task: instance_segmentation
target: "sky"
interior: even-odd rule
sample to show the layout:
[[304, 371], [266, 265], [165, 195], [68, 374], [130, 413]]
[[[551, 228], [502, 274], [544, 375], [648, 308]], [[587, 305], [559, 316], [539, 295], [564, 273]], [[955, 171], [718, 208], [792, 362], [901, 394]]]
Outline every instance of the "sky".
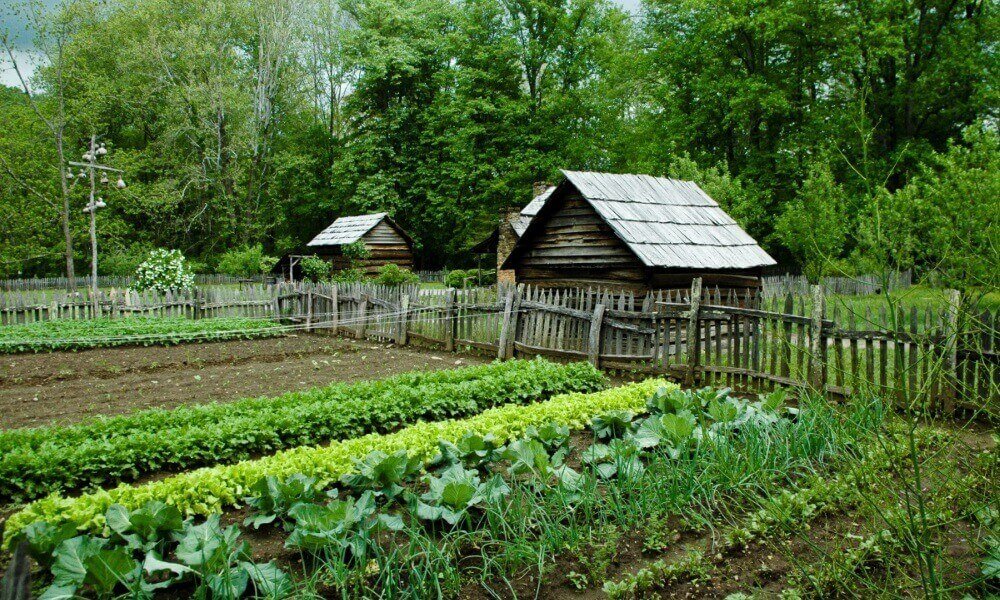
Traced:
[[[23, 70], [29, 75], [39, 63], [39, 56], [32, 52], [33, 45], [30, 32], [26, 29], [25, 18], [14, 13], [8, 5], [0, 9], [0, 32], [9, 32], [11, 38], [15, 45], [15, 58]], [[20, 84], [7, 56], [3, 54], [0, 58], [0, 84], [19, 87]], [[633, 14], [637, 13], [641, 0], [613, 0]], [[50, 7], [55, 5], [61, 0], [39, 0], [45, 5]]]

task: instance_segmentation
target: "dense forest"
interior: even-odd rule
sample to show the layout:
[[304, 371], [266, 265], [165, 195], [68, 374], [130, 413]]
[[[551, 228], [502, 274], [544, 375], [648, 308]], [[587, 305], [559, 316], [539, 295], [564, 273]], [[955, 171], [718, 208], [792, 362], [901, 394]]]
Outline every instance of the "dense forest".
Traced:
[[[225, 250], [260, 243], [273, 255], [301, 250], [304, 242], [339, 215], [384, 210], [413, 235], [422, 267], [471, 264], [468, 249], [494, 227], [501, 208], [528, 203], [533, 181], [555, 181], [561, 168], [664, 175], [697, 181], [789, 270], [803, 269], [810, 276], [906, 267], [955, 285], [997, 285], [1000, 260], [1000, 142], [998, 138], [998, 17], [996, 0], [648, 0], [632, 14], [609, 0], [113, 0], [102, 3], [67, 0], [52, 10], [29, 4], [15, 8], [28, 19], [45, 62], [21, 87], [0, 88], [0, 276], [65, 274], [67, 243], [79, 274], [87, 270], [86, 188], [67, 176], [66, 160], [79, 160], [92, 134], [107, 143], [109, 164], [124, 170], [130, 187], [107, 193], [98, 233], [104, 274], [130, 273], [150, 248], [177, 248], [209, 273]], [[6, 36], [2, 50], [11, 67], [13, 38]]]

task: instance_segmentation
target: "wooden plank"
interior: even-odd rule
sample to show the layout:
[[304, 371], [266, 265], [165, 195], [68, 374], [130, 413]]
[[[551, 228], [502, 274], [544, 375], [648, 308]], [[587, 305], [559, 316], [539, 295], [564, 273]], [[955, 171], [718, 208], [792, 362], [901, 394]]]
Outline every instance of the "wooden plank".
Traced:
[[944, 352], [944, 381], [942, 399], [942, 409], [945, 415], [954, 414], [958, 388], [959, 375], [958, 371], [959, 325], [959, 313], [961, 305], [961, 293], [957, 290], [948, 290], [947, 295], [947, 303], [944, 330], [945, 347]]
[[702, 290], [702, 278], [696, 278], [692, 283], [690, 299], [691, 307], [687, 327], [687, 337], [686, 341], [687, 347], [687, 360], [688, 372], [685, 382], [688, 387], [693, 386], [695, 381], [695, 372], [698, 367], [700, 358], [700, 343], [699, 318]]
[[599, 359], [601, 351], [601, 342], [602, 324], [604, 316], [605, 305], [600, 303], [595, 306], [593, 314], [590, 320], [590, 324], [587, 355], [589, 360], [595, 367], [599, 366]]

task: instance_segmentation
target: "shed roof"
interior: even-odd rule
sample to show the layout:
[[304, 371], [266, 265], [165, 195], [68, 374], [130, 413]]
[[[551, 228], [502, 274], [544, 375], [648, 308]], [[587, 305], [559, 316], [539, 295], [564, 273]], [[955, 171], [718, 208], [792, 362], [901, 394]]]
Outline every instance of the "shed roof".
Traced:
[[383, 220], [388, 218], [386, 212], [362, 215], [341, 217], [336, 220], [312, 239], [307, 245], [311, 247], [320, 246], [333, 246], [349, 244], [358, 240], [366, 234]]
[[[564, 171], [565, 180], [543, 198], [539, 196], [530, 205], [541, 199], [535, 210], [536, 216], [550, 198], [569, 185], [574, 186], [616, 234], [647, 267], [691, 268], [717, 270], [752, 268], [777, 264], [718, 204], [693, 182], [643, 175], [598, 173], [594, 172]], [[529, 217], [529, 223], [522, 232], [518, 246], [522, 245], [525, 232], [538, 221]]]

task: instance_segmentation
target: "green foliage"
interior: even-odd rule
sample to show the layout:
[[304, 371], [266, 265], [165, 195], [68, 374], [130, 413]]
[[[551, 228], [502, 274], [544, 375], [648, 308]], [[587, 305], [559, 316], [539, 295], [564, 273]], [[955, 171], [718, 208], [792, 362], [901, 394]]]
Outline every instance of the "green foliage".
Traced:
[[316, 479], [299, 474], [294, 474], [284, 479], [268, 476], [261, 479], [250, 488], [251, 495], [245, 498], [246, 504], [254, 510], [254, 514], [244, 519], [244, 526], [251, 525], [256, 529], [262, 525], [269, 524], [278, 519], [287, 524], [287, 519], [292, 508], [299, 503], [312, 503], [324, 497], [324, 493], [316, 485]]
[[488, 286], [496, 283], [496, 271], [491, 269], [467, 269], [469, 270], [455, 269], [457, 270], [448, 271], [445, 278], [445, 285], [448, 287], [463, 288]]
[[364, 492], [358, 498], [348, 497], [342, 500], [335, 499], [326, 505], [303, 503], [295, 505], [290, 512], [294, 525], [291, 534], [286, 542], [286, 546], [314, 553], [340, 556], [342, 560], [364, 561], [371, 546], [376, 543], [376, 536], [380, 526], [392, 530], [402, 529], [402, 521], [397, 517], [376, 514], [376, 503], [372, 492]]
[[[107, 484], [164, 469], [187, 469], [201, 465], [233, 462], [283, 449], [393, 430], [419, 420], [437, 420], [467, 416], [503, 403], [529, 403], [560, 393], [597, 390], [605, 384], [602, 374], [587, 363], [559, 365], [542, 360], [508, 362], [427, 373], [414, 372], [376, 381], [331, 386], [236, 402], [179, 407], [172, 410], [152, 410], [73, 425], [0, 432], [0, 496], [30, 500], [53, 491]], [[246, 487], [259, 483], [256, 477]]]
[[284, 335], [284, 331], [279, 328], [271, 320], [240, 317], [224, 317], [200, 320], [194, 320], [181, 317], [144, 317], [134, 316], [116, 319], [104, 318], [98, 319], [41, 321], [27, 324], [0, 327], [0, 354], [6, 354], [134, 345], [138, 346], [169, 345], [195, 341], [212, 341], [232, 339], [252, 339]]
[[645, 468], [640, 459], [641, 450], [634, 440], [612, 439], [609, 444], [596, 443], [590, 446], [582, 455], [582, 460], [593, 468], [600, 478], [607, 479], [617, 476], [621, 476], [625, 478], [633, 478], [641, 475]]
[[105, 519], [108, 529], [113, 533], [114, 538], [130, 549], [149, 552], [155, 549], [162, 554], [163, 550], [162, 543], [173, 532], [182, 529], [182, 516], [175, 507], [153, 500], [132, 511], [120, 505], [111, 505], [105, 515]]
[[445, 284], [447, 287], [464, 288], [468, 286], [469, 278], [465, 270], [457, 269], [447, 272], [445, 279]]
[[[151, 249], [143, 244], [129, 248], [124, 248], [120, 250], [104, 253], [99, 256], [99, 274], [104, 275], [125, 277], [134, 275], [140, 265], [147, 257]], [[188, 265], [192, 267], [192, 271], [198, 272], [193, 268], [193, 261], [188, 260]]]
[[910, 269], [941, 274], [945, 284], [958, 287], [980, 287], [993, 290], [1000, 287], [1000, 276], [996, 267], [1000, 262], [1000, 248], [994, 241], [1000, 237], [1000, 224], [994, 216], [1000, 212], [1000, 136], [995, 128], [983, 127], [966, 130], [962, 143], [952, 143], [946, 152], [933, 156], [905, 186], [893, 192], [880, 192], [866, 211], [865, 218], [860, 222], [863, 244], [860, 252], [877, 268]]
[[365, 243], [361, 240], [357, 240], [349, 244], [346, 244], [341, 247], [342, 254], [347, 258], [352, 267], [356, 266], [362, 261], [371, 258], [371, 252]]
[[495, 436], [488, 434], [484, 436], [474, 432], [470, 432], [454, 443], [443, 441], [439, 442], [439, 453], [429, 464], [436, 467], [447, 467], [457, 464], [461, 464], [475, 468], [483, 467], [497, 460], [502, 456], [504, 449]]
[[403, 490], [402, 484], [421, 470], [424, 462], [417, 457], [411, 457], [405, 449], [390, 454], [377, 450], [359, 460], [355, 460], [355, 471], [342, 477], [340, 482], [352, 489], [370, 491], [377, 497], [383, 497], [388, 500], [396, 498]]
[[[61, 271], [64, 236], [59, 227], [63, 183], [51, 166], [60, 162], [49, 123], [66, 124], [65, 140], [83, 140], [91, 131], [104, 131], [116, 166], [125, 170], [130, 190], [112, 196], [99, 221], [100, 246], [116, 256], [140, 247], [172, 246], [212, 264], [223, 250], [262, 240], [277, 252], [296, 251], [333, 215], [388, 210], [414, 238], [426, 262], [459, 264], [494, 225], [499, 208], [528, 202], [532, 181], [554, 180], [560, 167], [661, 174], [695, 180], [782, 261], [817, 270], [814, 245], [792, 231], [793, 216], [816, 223], [805, 183], [844, 194], [843, 221], [815, 244], [825, 252], [840, 246], [839, 259], [870, 249], [865, 232], [873, 199], [897, 205], [888, 212], [921, 217], [913, 233], [897, 218], [876, 249], [894, 262], [931, 270], [941, 262], [949, 279], [981, 278], [989, 246], [969, 223], [986, 223], [993, 213], [989, 186], [969, 187], [976, 179], [947, 176], [941, 186], [924, 176], [955, 146], [972, 147], [961, 130], [979, 122], [995, 129], [994, 14], [986, 4], [904, 0], [852, 4], [796, 0], [750, 7], [737, 0], [649, 3], [638, 20], [612, 2], [528, 0], [513, 3], [375, 0], [347, 5], [309, 4], [293, 14], [269, 13], [269, 4], [196, 1], [184, 12], [161, 0], [113, 1], [97, 14], [73, 9], [73, 2], [42, 15], [33, 33], [57, 49], [36, 74], [37, 112], [16, 89], [0, 89], [0, 120], [7, 125], [0, 147], [0, 252], [2, 273], [51, 274]], [[69, 227], [78, 261], [84, 257], [83, 187], [69, 191]], [[965, 193], [987, 200], [955, 207], [951, 199]], [[246, 49], [264, 47], [267, 60], [243, 60]], [[924, 179], [898, 200], [885, 197]], [[928, 250], [911, 243], [933, 233]], [[933, 226], [939, 219], [952, 220], [958, 228]], [[815, 177], [818, 168], [830, 172], [829, 183]], [[974, 269], [965, 268], [963, 255], [976, 260]], [[785, 230], [774, 229], [782, 214]]]
[[313, 255], [311, 256], [305, 256], [300, 259], [299, 265], [302, 271], [303, 277], [307, 280], [315, 282], [321, 282], [326, 281], [330, 278], [331, 272], [331, 264], [327, 261], [317, 256]]
[[374, 282], [379, 284], [393, 286], [406, 285], [410, 285], [419, 283], [419, 277], [408, 269], [402, 268], [393, 263], [386, 263], [380, 267]]
[[797, 258], [807, 278], [813, 283], [818, 283], [821, 276], [829, 274], [831, 263], [841, 256], [846, 243], [850, 225], [847, 217], [846, 194], [842, 187], [836, 183], [828, 164], [824, 162], [813, 166], [794, 199], [786, 204], [775, 226], [775, 235]]
[[[462, 580], [451, 577], [472, 552], [483, 551], [482, 577], [492, 580], [537, 564], [537, 556], [572, 555], [580, 571], [566, 575], [580, 590], [606, 579], [627, 531], [649, 536], [643, 546], [660, 552], [677, 540], [677, 530], [666, 523], [677, 518], [683, 531], [704, 512], [745, 511], [747, 500], [762, 507], [722, 532], [717, 552], [727, 556], [751, 541], [805, 529], [815, 516], [859, 501], [860, 477], [898, 460], [903, 441], [890, 440], [889, 448], [867, 441], [876, 452], [842, 453], [883, 424], [860, 408], [840, 417], [824, 403], [805, 399], [802, 418], [746, 425], [745, 429], [702, 439], [700, 451], [677, 459], [657, 450], [643, 451], [622, 437], [587, 447], [579, 457], [595, 468], [580, 474], [558, 463], [535, 436], [541, 431], [560, 429], [562, 419], [574, 420], [574, 429], [587, 427], [588, 418], [577, 420], [569, 414], [572, 405], [519, 407], [516, 414], [505, 409], [505, 421], [542, 409], [550, 418], [518, 426], [510, 438], [511, 478], [485, 477], [456, 463], [425, 477], [426, 491], [416, 481], [406, 480], [405, 513], [397, 515], [390, 504], [379, 510], [372, 490], [359, 485], [360, 496], [321, 504], [319, 498], [294, 503], [288, 514], [294, 525], [285, 546], [306, 552], [317, 571], [309, 573], [296, 595], [307, 595], [318, 577], [343, 596], [364, 595], [365, 590], [393, 590], [418, 596], [429, 582], [433, 589], [455, 590]], [[257, 595], [283, 596], [290, 592], [288, 577], [271, 565], [253, 565], [245, 561], [246, 548], [234, 527], [222, 529], [215, 515], [200, 525], [190, 520], [178, 529], [178, 518], [160, 534], [159, 550], [137, 561], [119, 537], [89, 539], [81, 555], [97, 550], [126, 550], [135, 574], [119, 583], [132, 594], [181, 581], [195, 583], [197, 595], [233, 597], [254, 582]], [[609, 597], [645, 597], [679, 582], [699, 584], [713, 574], [713, 561], [696, 552], [681, 558], [666, 556], [603, 586]], [[802, 575], [819, 590], [841, 590], [853, 572], [900, 549], [893, 536], [884, 531], [831, 560], [807, 569]], [[690, 394], [691, 405], [713, 407], [729, 397], [724, 390], [712, 395], [706, 388]], [[641, 395], [613, 408], [605, 402], [603, 412], [643, 409]], [[401, 442], [396, 452], [406, 452], [431, 433], [426, 430]], [[491, 421], [479, 416], [464, 423], [481, 432]], [[275, 589], [265, 587], [254, 569], [268, 573]], [[649, 397], [662, 382], [653, 382], [639, 387]], [[754, 406], [776, 408], [779, 403], [768, 396]], [[450, 432], [437, 443], [457, 445], [458, 438]], [[821, 472], [832, 465], [841, 470], [832, 479]], [[422, 457], [432, 456], [432, 443], [418, 449]], [[936, 448], [940, 440], [920, 440], [921, 447]], [[384, 487], [377, 477], [368, 477], [368, 486]], [[668, 527], [665, 536], [644, 528]], [[415, 518], [428, 522], [429, 528], [415, 527]], [[767, 493], [777, 484], [790, 490]], [[382, 463], [390, 455], [382, 454], [372, 464]], [[789, 582], [799, 583], [797, 570]]]
[[632, 421], [635, 417], [634, 413], [626, 411], [614, 411], [595, 418], [591, 425], [595, 435], [598, 439], [615, 438], [623, 436], [629, 428]]
[[453, 526], [459, 525], [468, 518], [471, 510], [484, 507], [488, 502], [494, 504], [511, 492], [505, 481], [496, 475], [485, 482], [481, 481], [477, 471], [467, 470], [459, 463], [444, 470], [439, 477], [429, 476], [425, 479], [430, 489], [421, 496], [416, 505], [415, 513], [419, 518], [432, 521], [440, 519]]
[[149, 290], [160, 292], [189, 290], [194, 286], [194, 273], [186, 263], [183, 254], [178, 250], [155, 249], [151, 251], [145, 260], [137, 266], [133, 288], [140, 292]]
[[277, 263], [278, 257], [266, 255], [261, 244], [230, 250], [220, 256], [217, 268], [218, 272], [244, 278], [248, 278], [263, 274], [269, 273]]
[[657, 587], [678, 580], [688, 580], [696, 582], [706, 579], [709, 571], [709, 563], [702, 552], [692, 551], [679, 560], [669, 560], [661, 559], [616, 582], [606, 582], [603, 586], [603, 590], [611, 600], [616, 600], [637, 597], [642, 597], [647, 593]]
[[[9, 547], [25, 527], [39, 521], [47, 521], [57, 526], [69, 522], [84, 530], [101, 529], [105, 523], [104, 513], [113, 503], [136, 508], [151, 499], [160, 500], [175, 507], [184, 514], [209, 514], [239, 502], [245, 490], [265, 476], [285, 477], [297, 473], [316, 478], [319, 485], [323, 486], [355, 471], [355, 461], [377, 450], [389, 455], [405, 450], [411, 458], [426, 462], [437, 454], [439, 440], [455, 442], [472, 430], [505, 441], [523, 437], [530, 427], [538, 428], [551, 424], [579, 429], [586, 427], [594, 416], [614, 410], [640, 411], [651, 393], [659, 387], [669, 385], [661, 380], [651, 380], [588, 394], [575, 393], [560, 395], [547, 401], [525, 406], [509, 405], [488, 410], [467, 419], [418, 423], [389, 434], [373, 434], [331, 443], [325, 446], [305, 446], [233, 465], [205, 468], [137, 486], [123, 485], [113, 489], [69, 498], [53, 495], [33, 503], [8, 518], [5, 526], [4, 545]], [[561, 493], [576, 493], [582, 483], [580, 475], [562, 465], [545, 471], [556, 475]], [[530, 441], [537, 448], [545, 449], [536, 439]]]

